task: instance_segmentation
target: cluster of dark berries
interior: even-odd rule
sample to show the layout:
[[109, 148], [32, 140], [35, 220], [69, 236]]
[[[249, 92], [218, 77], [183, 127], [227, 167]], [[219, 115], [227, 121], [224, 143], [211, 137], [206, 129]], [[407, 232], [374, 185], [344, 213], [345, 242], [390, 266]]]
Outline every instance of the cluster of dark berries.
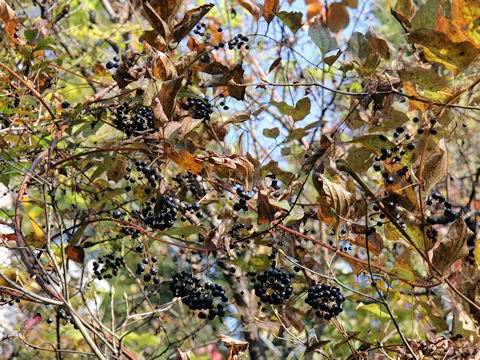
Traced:
[[[146, 270], [146, 266], [150, 265], [150, 270], [143, 275], [143, 280], [148, 284], [151, 280], [155, 284], [160, 284], [160, 279], [158, 275], [158, 271], [154, 264], [158, 262], [157, 256], [152, 256], [150, 261], [148, 257], [143, 258], [142, 262], [137, 263], [136, 275], [142, 275]], [[140, 245], [136, 247], [135, 251], [139, 253], [143, 253], [143, 247], [144, 246]]]
[[203, 36], [205, 35], [206, 25], [203, 23], [198, 23], [193, 31], [193, 33], [196, 35]]
[[[73, 318], [62, 309], [59, 309], [57, 312], [57, 317], [60, 319], [66, 321], [64, 322], [65, 324], [67, 320], [68, 321], [73, 325], [75, 329], [78, 329], [77, 325], [74, 322]], [[47, 320], [47, 322], [51, 323], [51, 322]], [[53, 320], [52, 321], [53, 323]]]
[[113, 252], [104, 257], [100, 256], [97, 260], [93, 262], [93, 269], [95, 277], [99, 280], [102, 280], [102, 278], [109, 279], [113, 277], [118, 275], [119, 268], [123, 265], [123, 258], [116, 256]]
[[117, 107], [116, 112], [116, 117], [113, 122], [117, 129], [123, 132], [128, 136], [132, 135], [136, 132], [142, 132], [153, 128], [153, 111], [150, 107], [142, 106], [136, 109], [130, 109], [127, 102]]
[[[221, 317], [225, 316], [225, 304], [213, 301], [217, 298], [221, 299], [221, 301], [225, 303], [229, 300], [224, 289], [218, 284], [206, 283], [202, 286], [200, 279], [194, 277], [185, 271], [175, 274], [170, 285], [170, 290], [174, 297], [181, 297], [184, 304], [188, 306], [192, 310], [201, 310], [197, 315], [202, 319], [208, 318], [208, 320], [213, 320], [216, 316]], [[207, 310], [208, 314], [203, 311], [202, 310]]]
[[453, 210], [451, 202], [445, 199], [445, 197], [437, 193], [432, 193], [431, 198], [427, 198], [426, 205], [431, 206], [435, 200], [437, 204], [437, 209], [441, 209], [441, 205], [443, 205], [443, 216], [431, 216], [427, 218], [427, 222], [431, 225], [440, 224], [447, 224], [453, 221], [458, 217], [459, 213]]
[[271, 178], [272, 181], [270, 186], [276, 191], [273, 195], [273, 197], [277, 198], [278, 197], [282, 194], [278, 191], [280, 188], [280, 187], [278, 183], [278, 179], [277, 179], [276, 175], [269, 174], [271, 175], [267, 175], [267, 177]]
[[[249, 231], [253, 228], [253, 225], [249, 224], [246, 228], [244, 223], [240, 223], [238, 224], [234, 224], [228, 233], [232, 238], [236, 239], [240, 239], [240, 231], [245, 228], [248, 232]], [[247, 243], [251, 243], [248, 241], [247, 239]]]
[[227, 265], [222, 259], [218, 260], [217, 265], [224, 270], [229, 272], [233, 274], [234, 272], [235, 274], [236, 270], [235, 266], [227, 266]]
[[341, 294], [340, 290], [337, 286], [333, 286], [327, 283], [323, 283], [312, 286], [308, 289], [308, 294], [305, 300], [306, 303], [316, 310], [316, 315], [321, 318], [328, 320], [335, 316], [339, 315], [343, 310], [343, 302], [345, 301], [345, 297]]
[[249, 209], [248, 204], [247, 206], [247, 201], [251, 199], [251, 195], [246, 192], [245, 192], [243, 188], [239, 187], [238, 187], [236, 191], [237, 195], [240, 197], [239, 202], [234, 204], [233, 209], [233, 210], [237, 212], [241, 210], [248, 211]]
[[179, 208], [173, 201], [173, 197], [166, 195], [168, 196], [162, 196], [158, 199], [155, 199], [156, 201], [154, 208], [155, 215], [151, 213], [152, 209], [150, 204], [142, 209], [142, 216], [144, 219], [145, 223], [154, 229], [163, 230], [169, 229], [173, 226], [173, 222], [177, 219], [178, 215]]
[[263, 273], [258, 274], [252, 271], [246, 274], [252, 276], [253, 286], [255, 293], [259, 298], [262, 303], [267, 303], [275, 305], [280, 305], [292, 295], [293, 289], [291, 283], [291, 279], [295, 277], [295, 273], [289, 273], [277, 267], [269, 269]]
[[197, 178], [197, 175], [193, 174], [189, 172], [189, 173], [182, 176], [179, 174], [174, 177], [173, 178], [174, 181], [178, 183], [178, 185], [182, 187], [185, 186], [187, 190], [191, 192], [192, 196], [196, 198], [205, 196], [205, 192], [203, 188], [201, 186]]
[[193, 110], [193, 117], [196, 119], [210, 120], [210, 117], [213, 112], [213, 107], [208, 98], [207, 97], [203, 98], [192, 97], [188, 97], [185, 102], [181, 102], [181, 108], [185, 110]]
[[113, 63], [112, 61], [108, 61], [106, 64], [107, 69], [109, 69], [118, 68], [118, 64], [119, 60], [118, 56], [114, 56], [113, 59]]
[[16, 303], [20, 303], [21, 299], [19, 298], [11, 297], [11, 298], [9, 301], [4, 295], [0, 300], [0, 306], [2, 305], [9, 304], [7, 305], [12, 306]]
[[232, 40], [228, 41], [228, 48], [231, 50], [235, 48], [240, 49], [241, 49], [243, 45], [247, 50], [250, 48], [248, 44], [246, 45], [245, 45], [248, 41], [248, 37], [247, 37], [240, 33], [241, 34], [236, 35]]

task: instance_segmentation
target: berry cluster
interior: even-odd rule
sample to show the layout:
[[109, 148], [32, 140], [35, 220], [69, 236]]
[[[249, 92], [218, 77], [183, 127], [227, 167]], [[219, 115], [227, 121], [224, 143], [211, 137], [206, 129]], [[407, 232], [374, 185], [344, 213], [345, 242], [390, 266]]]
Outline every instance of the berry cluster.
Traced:
[[345, 297], [341, 294], [340, 290], [337, 286], [333, 286], [327, 283], [311, 286], [308, 290], [308, 294], [305, 300], [306, 303], [316, 310], [316, 315], [321, 318], [328, 320], [335, 316], [339, 315], [343, 310], [343, 302], [345, 301]]
[[292, 295], [293, 289], [291, 283], [291, 279], [295, 277], [295, 273], [289, 273], [277, 267], [276, 267], [259, 274], [252, 272], [246, 274], [252, 276], [253, 285], [255, 293], [260, 299], [261, 303], [267, 303], [275, 305], [280, 305]]
[[442, 209], [443, 205], [443, 216], [431, 216], [427, 218], [427, 222], [432, 225], [439, 224], [446, 224], [451, 222], [455, 220], [459, 216], [459, 212], [454, 211], [452, 208], [452, 203], [444, 198], [445, 197], [437, 193], [432, 193], [431, 198], [428, 198], [425, 205], [432, 206], [434, 199], [437, 203], [437, 209]]
[[102, 280], [102, 278], [109, 279], [113, 277], [118, 275], [119, 268], [123, 265], [124, 260], [122, 257], [118, 257], [113, 253], [109, 253], [105, 257], [101, 256], [95, 261], [93, 263], [93, 268], [94, 274], [98, 280]]
[[[146, 266], [150, 265], [150, 269], [149, 272], [145, 273], [143, 277], [144, 282], [148, 283], [152, 280], [154, 284], [160, 284], [160, 279], [158, 275], [158, 269], [152, 265], [158, 262], [157, 256], [151, 256], [150, 261], [148, 257], [143, 258], [142, 262], [137, 263], [136, 275], [142, 275], [146, 270]], [[138, 253], [143, 253], [143, 245], [138, 245], [135, 250]]]
[[214, 299], [219, 297], [224, 304], [229, 300], [224, 289], [218, 284], [206, 283], [202, 286], [200, 279], [194, 277], [185, 271], [180, 272], [182, 273], [176, 273], [173, 277], [172, 281], [170, 284], [170, 290], [175, 297], [181, 297], [184, 304], [188, 306], [192, 310], [204, 310], [208, 310], [208, 314], [203, 311], [198, 312], [198, 318], [212, 320], [217, 316], [221, 317], [225, 316], [225, 305], [217, 302], [215, 305]]
[[248, 44], [246, 45], [244, 44], [248, 42], [248, 37], [244, 36], [243, 34], [239, 33], [239, 34], [235, 36], [232, 40], [228, 41], [228, 48], [231, 50], [235, 48], [240, 49], [241, 49], [244, 45], [247, 50], [250, 48]]
[[116, 112], [116, 117], [113, 122], [116, 127], [121, 131], [123, 131], [127, 136], [131, 136], [136, 132], [142, 132], [153, 128], [153, 111], [150, 107], [142, 106], [136, 109], [130, 109], [127, 101], [125, 103], [117, 107]]
[[251, 196], [246, 192], [245, 192], [243, 188], [239, 187], [238, 187], [236, 191], [237, 195], [240, 197], [239, 202], [234, 204], [233, 209], [233, 210], [237, 212], [241, 210], [248, 211], [249, 209], [248, 204], [247, 206], [247, 201], [251, 199]]
[[174, 177], [173, 178], [174, 181], [178, 183], [179, 186], [185, 186], [188, 191], [190, 191], [193, 197], [201, 197], [205, 196], [205, 192], [201, 186], [198, 180], [196, 175], [189, 172], [189, 173], [182, 176], [179, 174]]
[[109, 69], [118, 68], [118, 64], [119, 60], [118, 56], [114, 56], [113, 59], [113, 63], [112, 61], [108, 61], [106, 64], [106, 68]]
[[156, 198], [155, 208], [155, 212], [156, 216], [150, 212], [152, 211], [150, 204], [142, 210], [142, 216], [146, 224], [150, 226], [154, 229], [164, 230], [172, 228], [174, 222], [177, 218], [179, 209], [177, 205], [173, 201], [173, 197], [166, 195], [168, 196], [162, 196], [157, 200]]
[[185, 102], [181, 102], [181, 108], [185, 110], [193, 110], [193, 117], [196, 119], [210, 120], [210, 117], [213, 112], [213, 107], [208, 98], [207, 97], [203, 98], [192, 97], [188, 97]]

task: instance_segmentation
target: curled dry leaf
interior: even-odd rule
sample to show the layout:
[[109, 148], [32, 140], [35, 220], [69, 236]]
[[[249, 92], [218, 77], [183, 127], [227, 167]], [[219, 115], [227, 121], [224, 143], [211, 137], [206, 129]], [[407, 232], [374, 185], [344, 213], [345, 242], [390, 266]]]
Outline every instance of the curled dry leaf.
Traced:
[[179, 42], [194, 28], [197, 24], [215, 5], [211, 3], [209, 3], [187, 11], [182, 19], [174, 28], [172, 32], [172, 37], [174, 41]]
[[278, 11], [279, 7], [279, 0], [265, 0], [263, 10], [263, 15], [267, 22], [268, 23], [270, 23], [273, 19], [275, 15], [274, 14]]
[[212, 154], [207, 155], [199, 155], [194, 159], [199, 163], [209, 172], [214, 172], [222, 178], [228, 178], [239, 173], [243, 176], [247, 188], [248, 188], [249, 178], [254, 170], [253, 164], [244, 156], [235, 155], [223, 156]]
[[[145, 16], [151, 25], [164, 39], [168, 38], [170, 34], [169, 27], [165, 20], [161, 16], [162, 10], [161, 12], [162, 7], [153, 7], [150, 1], [143, 1], [143, 9]], [[160, 14], [158, 11], [156, 10], [160, 10]]]
[[459, 259], [468, 255], [467, 240], [474, 234], [467, 226], [462, 215], [451, 225], [449, 230], [440, 243], [433, 251], [433, 255], [432, 262], [434, 266], [444, 274], [451, 264], [452, 264]]
[[[423, 175], [423, 179], [426, 195], [427, 197], [433, 187], [442, 179], [446, 176], [447, 172], [447, 160], [448, 160], [446, 147], [443, 138], [439, 142], [437, 149], [433, 152], [427, 155], [424, 164]], [[417, 172], [417, 177], [419, 177], [419, 169]]]
[[345, 219], [349, 216], [354, 200], [354, 195], [343, 188], [340, 184], [331, 182], [323, 174], [318, 174], [313, 179], [315, 187], [319, 194], [318, 218], [334, 228], [338, 229], [345, 223]]
[[164, 113], [169, 120], [172, 120], [172, 116], [174, 115], [176, 108], [176, 104], [175, 100], [178, 93], [181, 87], [182, 82], [183, 78], [181, 75], [170, 80], [164, 82], [160, 91], [158, 97], [162, 105]]
[[224, 122], [223, 125], [226, 125], [232, 123], [240, 123], [249, 120], [251, 116], [251, 111], [249, 110], [239, 110], [241, 111], [236, 111], [233, 115]]
[[[171, 18], [175, 16], [183, 2], [182, 0], [148, 0], [150, 5], [157, 13], [161, 19], [167, 22]], [[146, 0], [142, 2], [147, 2]]]
[[175, 67], [178, 75], [182, 74], [191, 67], [192, 64], [196, 62], [199, 58], [207, 52], [207, 48], [203, 46], [203, 49], [194, 50], [189, 52], [188, 53], [181, 56], [175, 63]]
[[227, 356], [227, 360], [238, 360], [244, 355], [245, 355], [248, 349], [249, 343], [244, 341], [237, 340], [231, 337], [221, 334], [219, 336], [222, 340], [224, 344], [228, 351]]
[[131, 68], [124, 62], [119, 65], [119, 66], [112, 76], [117, 83], [118, 87], [121, 89], [125, 88], [129, 84], [134, 81], [138, 80], [143, 70], [139, 68]]
[[278, 211], [282, 211], [283, 209], [277, 206], [270, 204], [268, 197], [265, 190], [259, 190], [257, 200], [257, 211], [258, 215], [257, 222], [259, 224], [271, 223], [275, 218], [275, 213]]
[[158, 51], [153, 48], [146, 42], [143, 44], [148, 56], [147, 61], [147, 69], [154, 78], [159, 79], [163, 81], [169, 80], [177, 76], [176, 68], [169, 56], [162, 52]]
[[235, 0], [236, 2], [252, 14], [256, 21], [258, 21], [260, 17], [263, 12], [263, 6], [258, 3], [254, 0]]
[[238, 64], [232, 68], [230, 72], [232, 78], [228, 82], [227, 87], [229, 95], [233, 97], [238, 100], [243, 100], [245, 95], [246, 88], [243, 86], [237, 85], [245, 83], [244, 76], [244, 71], [241, 64]]
[[177, 348], [176, 355], [176, 360], [189, 360], [191, 359], [188, 352], [184, 352]]

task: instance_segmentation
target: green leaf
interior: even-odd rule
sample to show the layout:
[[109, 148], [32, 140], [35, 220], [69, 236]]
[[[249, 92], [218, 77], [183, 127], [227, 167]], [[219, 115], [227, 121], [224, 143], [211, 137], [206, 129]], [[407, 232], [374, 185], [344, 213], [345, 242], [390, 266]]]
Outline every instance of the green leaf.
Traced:
[[268, 255], [266, 254], [258, 254], [253, 256], [249, 259], [249, 264], [253, 266], [251, 267], [256, 270], [258, 269], [261, 270], [265, 270], [271, 267], [271, 261]]
[[432, 70], [417, 67], [413, 68], [402, 69], [397, 71], [399, 75], [402, 82], [407, 82], [406, 81], [421, 85], [425, 89], [432, 91], [438, 91], [448, 87], [448, 84], [444, 77], [442, 77]]
[[295, 122], [301, 120], [304, 118], [310, 113], [310, 105], [311, 107], [310, 99], [307, 97], [300, 99], [294, 107], [282, 101], [283, 102], [270, 101], [270, 104], [275, 106], [282, 114], [287, 115], [291, 115]]
[[362, 173], [368, 170], [373, 163], [372, 150], [362, 147], [356, 147], [350, 152], [346, 160], [351, 166], [353, 170], [357, 172]]
[[412, 32], [416, 30], [421, 28], [428, 29], [433, 29], [437, 20], [438, 12], [438, 6], [439, 0], [428, 0], [416, 13], [411, 23], [411, 30]]
[[277, 127], [269, 129], [267, 128], [263, 130], [263, 135], [270, 138], [274, 138], [274, 139], [278, 137], [280, 133], [278, 127]]
[[338, 47], [337, 41], [332, 37], [330, 31], [323, 23], [320, 17], [315, 17], [312, 25], [311, 25], [308, 33], [313, 42], [316, 44], [322, 53], [324, 55], [330, 51], [337, 49]]
[[387, 310], [386, 309], [381, 307], [381, 304], [377, 303], [373, 303], [371, 304], [363, 305], [363, 304], [358, 306], [357, 309], [360, 309], [365, 310], [373, 314], [378, 317], [382, 318], [382, 320], [388, 320], [391, 318], [390, 317]]
[[38, 33], [38, 30], [34, 29], [26, 29], [24, 32], [25, 39], [26, 39], [29, 44], [34, 44], [35, 41]]
[[371, 150], [377, 153], [381, 153], [381, 148], [384, 147], [388, 149], [392, 148], [395, 144], [390, 141], [389, 140], [385, 141], [380, 140], [378, 135], [365, 135], [363, 136], [359, 136], [352, 139], [353, 144], [354, 143], [359, 144], [366, 148]]
[[302, 13], [300, 12], [290, 12], [282, 11], [275, 15], [293, 32], [294, 35], [302, 26]]

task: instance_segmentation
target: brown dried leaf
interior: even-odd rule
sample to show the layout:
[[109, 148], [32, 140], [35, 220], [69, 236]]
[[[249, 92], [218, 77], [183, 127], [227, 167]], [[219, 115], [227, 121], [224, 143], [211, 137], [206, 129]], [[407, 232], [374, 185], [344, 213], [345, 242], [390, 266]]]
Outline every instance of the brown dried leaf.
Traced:
[[273, 20], [274, 16], [274, 14], [278, 11], [279, 7], [279, 0], [265, 0], [263, 10], [263, 15], [267, 22], [268, 23], [269, 23]]
[[315, 188], [316, 188], [319, 194], [318, 218], [334, 228], [338, 229], [345, 223], [344, 219], [348, 218], [352, 206], [354, 202], [354, 195], [343, 188], [340, 184], [331, 182], [331, 181], [321, 174], [317, 174], [317, 176], [313, 179]]
[[202, 50], [194, 50], [188, 53], [183, 55], [176, 61], [175, 66], [178, 75], [182, 74], [192, 66], [201, 56], [207, 52], [207, 50], [204, 46]]
[[184, 352], [177, 348], [176, 355], [176, 360], [190, 360], [189, 352]]
[[232, 79], [228, 81], [227, 87], [229, 95], [233, 97], [238, 100], [244, 100], [245, 93], [246, 89], [244, 86], [240, 86], [237, 84], [242, 84], [245, 82], [244, 77], [244, 71], [241, 64], [237, 64], [232, 70], [231, 68], [231, 73]]
[[[447, 175], [447, 165], [448, 159], [447, 152], [444, 140], [441, 139], [435, 152], [431, 153], [426, 157], [424, 165], [423, 174], [423, 178], [426, 195], [427, 197], [434, 185], [436, 184]], [[417, 175], [420, 173], [417, 171]]]
[[172, 32], [172, 37], [174, 41], [179, 42], [194, 28], [197, 24], [214, 6], [214, 4], [210, 3], [209, 4], [205, 4], [193, 9], [187, 11], [184, 16], [182, 20], [175, 26]]
[[349, 23], [349, 14], [346, 6], [341, 3], [334, 3], [330, 5], [328, 10], [327, 21], [327, 25], [331, 31], [336, 33], [343, 29], [347, 27]]
[[143, 8], [145, 16], [154, 29], [166, 40], [170, 34], [169, 27], [165, 20], [161, 16], [157, 10], [159, 10], [162, 14], [161, 7], [153, 7], [150, 1], [143, 1]]
[[160, 18], [167, 22], [169, 18], [173, 18], [177, 13], [180, 7], [184, 2], [181, 0], [148, 0], [152, 8], [156, 11]]
[[271, 72], [279, 66], [281, 62], [281, 57], [278, 57], [278, 58], [274, 60], [274, 61], [270, 66], [267, 73], [270, 73]]
[[119, 66], [112, 76], [117, 83], [118, 87], [121, 89], [125, 88], [129, 84], [134, 81], [138, 80], [143, 70], [139, 68], [131, 68], [124, 62], [119, 65]]
[[238, 4], [244, 8], [252, 14], [256, 21], [258, 21], [263, 11], [262, 5], [258, 4], [255, 0], [235, 0]]
[[5, 30], [9, 36], [12, 42], [18, 42], [18, 39], [15, 39], [13, 35], [17, 33], [16, 27], [21, 27], [21, 22], [17, 17], [16, 13], [4, 0], [0, 0], [0, 19], [5, 25]]
[[[362, 247], [366, 249], [365, 232], [365, 226], [361, 225], [352, 225], [351, 230], [351, 238], [347, 233], [347, 240], [356, 245]], [[376, 255], [384, 248], [382, 236], [376, 231], [368, 236], [368, 241], [369, 251]]]
[[226, 178], [232, 175], [232, 170], [234, 174], [240, 173], [244, 178], [248, 189], [248, 180], [254, 170], [254, 166], [246, 157], [237, 155], [224, 156], [213, 154], [207, 155], [198, 155], [195, 159], [205, 167], [208, 167], [210, 171], [214, 171], [218, 175], [223, 178]]
[[153, 113], [154, 127], [155, 129], [159, 129], [163, 127], [164, 124], [168, 123], [168, 119], [164, 111], [162, 103], [159, 97], [157, 96], [154, 100], [153, 102], [154, 114]]
[[165, 151], [165, 156], [179, 165], [188, 171], [195, 174], [199, 174], [203, 168], [201, 163], [197, 162], [194, 156], [187, 151], [183, 149], [178, 149], [166, 148]]
[[159, 96], [161, 102], [165, 113], [167, 118], [171, 119], [176, 109], [176, 104], [175, 99], [181, 87], [183, 78], [184, 77], [180, 76], [173, 79], [164, 82], [160, 91]]
[[146, 42], [143, 44], [148, 56], [147, 61], [147, 68], [154, 78], [159, 79], [163, 81], [169, 80], [177, 76], [176, 68], [172, 60], [165, 53], [158, 51], [154, 49]]
[[449, 230], [440, 243], [433, 251], [433, 255], [432, 262], [434, 266], [444, 274], [453, 263], [459, 259], [468, 255], [467, 240], [474, 234], [467, 226], [462, 215], [451, 225]]
[[139, 39], [139, 41], [143, 43], [146, 42], [153, 48], [159, 51], [163, 52], [166, 48], [166, 44], [164, 40], [160, 36], [159, 38], [159, 33], [155, 30], [144, 30], [142, 34]]
[[278, 211], [282, 211], [283, 209], [277, 206], [270, 204], [268, 197], [265, 190], [259, 190], [257, 198], [257, 211], [258, 215], [257, 222], [259, 224], [271, 223], [275, 218], [275, 213]]
[[182, 120], [180, 132], [179, 137], [181, 139], [190, 132], [199, 126], [203, 121], [203, 119], [194, 119], [190, 117], [187, 117]]
[[249, 110], [239, 110], [241, 111], [237, 111], [229, 118], [223, 123], [223, 127], [224, 126], [231, 123], [240, 123], [249, 120], [251, 116], [251, 111]]
[[107, 179], [110, 180], [118, 182], [119, 181], [123, 178], [126, 173], [126, 169], [128, 165], [127, 161], [120, 159], [118, 159], [113, 162], [108, 169], [107, 174]]
[[227, 356], [227, 360], [238, 360], [244, 355], [245, 355], [248, 349], [249, 343], [244, 341], [237, 340], [228, 336], [221, 334], [219, 336], [222, 340], [224, 344], [228, 351]]
[[83, 264], [85, 257], [85, 252], [83, 248], [79, 246], [72, 245], [68, 245], [65, 249], [65, 253], [67, 256], [67, 258], [72, 260], [78, 263]]

